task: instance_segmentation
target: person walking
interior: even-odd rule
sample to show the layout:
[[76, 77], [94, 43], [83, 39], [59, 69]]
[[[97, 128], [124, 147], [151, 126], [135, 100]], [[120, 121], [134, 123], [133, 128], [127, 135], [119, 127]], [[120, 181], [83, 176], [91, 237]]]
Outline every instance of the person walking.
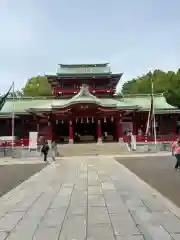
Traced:
[[172, 156], [175, 156], [175, 149], [178, 144], [179, 138], [178, 136], [176, 139], [172, 144], [172, 149], [171, 147], [172, 151]]
[[44, 158], [44, 162], [47, 162], [47, 158], [49, 150], [49, 146], [47, 140], [45, 140], [41, 150], [42, 154], [43, 152]]
[[178, 138], [176, 145], [175, 143], [174, 143], [173, 147], [174, 145], [173, 150], [173, 154], [176, 158], [175, 170], [176, 169], [178, 171], [180, 167], [180, 139]]
[[132, 142], [131, 133], [129, 130], [127, 133], [127, 143], [130, 151], [132, 151]]

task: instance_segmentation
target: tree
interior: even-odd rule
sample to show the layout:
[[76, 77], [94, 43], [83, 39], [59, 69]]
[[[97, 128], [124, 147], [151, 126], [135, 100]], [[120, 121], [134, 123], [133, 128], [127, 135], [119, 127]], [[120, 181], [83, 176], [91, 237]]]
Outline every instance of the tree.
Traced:
[[[176, 72], [171, 71], [165, 72], [162, 71], [157, 69], [152, 73], [152, 77], [154, 84], [154, 93], [163, 93], [166, 98], [167, 102], [171, 104], [172, 105], [180, 107], [180, 69]], [[131, 80], [124, 84], [122, 91], [123, 94], [150, 94], [151, 92], [151, 80], [149, 75], [148, 73], [144, 75]]]
[[177, 73], [173, 73], [170, 79], [169, 88], [168, 88], [166, 93], [165, 94], [166, 99], [169, 104], [176, 106], [179, 108], [180, 108], [180, 72], [178, 69]]
[[46, 77], [44, 76], [36, 76], [38, 77], [33, 77], [30, 79], [28, 81], [23, 90], [23, 93], [25, 97], [32, 96], [32, 97], [41, 96], [52, 96], [52, 90], [51, 86], [48, 81]]

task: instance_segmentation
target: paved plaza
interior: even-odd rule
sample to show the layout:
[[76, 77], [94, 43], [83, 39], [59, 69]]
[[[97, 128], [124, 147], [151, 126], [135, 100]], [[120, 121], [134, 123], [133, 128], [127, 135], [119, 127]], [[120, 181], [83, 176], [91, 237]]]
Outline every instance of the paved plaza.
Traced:
[[180, 209], [166, 199], [122, 165], [109, 156], [91, 156], [86, 157], [74, 157], [61, 159], [56, 162], [49, 165], [41, 171], [19, 186], [0, 198], [0, 240], [29, 240], [33, 239], [40, 240], [82, 240], [86, 239], [91, 240], [140, 240], [144, 239], [151, 240], [168, 240], [172, 239], [176, 240], [180, 240]]

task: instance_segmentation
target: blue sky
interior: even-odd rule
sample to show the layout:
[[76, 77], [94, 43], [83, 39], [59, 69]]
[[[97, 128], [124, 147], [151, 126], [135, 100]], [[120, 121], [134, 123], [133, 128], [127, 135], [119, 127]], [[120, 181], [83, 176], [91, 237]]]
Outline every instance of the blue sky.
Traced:
[[0, 0], [0, 82], [1, 92], [6, 91], [10, 85], [14, 80], [17, 88], [23, 87], [29, 77], [39, 74], [52, 73], [56, 73], [56, 65], [59, 63], [89, 63], [110, 62], [113, 72], [123, 72], [122, 82], [126, 81], [130, 79], [155, 68], [166, 70], [177, 70], [180, 66], [180, 1], [176, 0], [167, 1], [163, 0], [92, 0], [90, 1], [84, 0]]

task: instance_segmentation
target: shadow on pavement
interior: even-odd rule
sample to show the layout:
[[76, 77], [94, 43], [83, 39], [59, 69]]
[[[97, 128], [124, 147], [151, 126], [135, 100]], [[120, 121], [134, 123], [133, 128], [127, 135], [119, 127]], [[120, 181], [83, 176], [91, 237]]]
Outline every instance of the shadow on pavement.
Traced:
[[154, 188], [156, 189], [162, 194], [173, 202], [179, 207], [180, 207], [180, 172], [176, 172], [174, 169], [175, 162], [176, 162], [174, 157], [163, 156], [163, 157], [157, 156], [159, 157], [141, 157], [137, 158], [133, 157], [134, 158], [115, 158], [118, 162], [122, 164], [139, 177]]
[[22, 164], [4, 165], [0, 165], [0, 197], [23, 182], [36, 173], [42, 170], [48, 164], [41, 163], [43, 164]]

